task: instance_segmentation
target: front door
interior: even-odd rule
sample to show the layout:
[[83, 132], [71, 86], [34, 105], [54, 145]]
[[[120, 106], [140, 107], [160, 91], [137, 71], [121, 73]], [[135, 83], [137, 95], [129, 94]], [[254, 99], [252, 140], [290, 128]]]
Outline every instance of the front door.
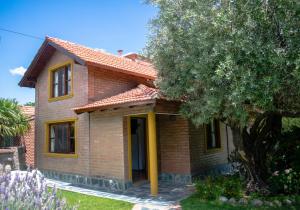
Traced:
[[132, 181], [135, 182], [141, 181], [143, 180], [147, 180], [147, 143], [146, 122], [146, 118], [140, 117], [133, 117], [135, 118], [131, 118], [131, 143], [132, 149], [131, 147], [132, 157]]

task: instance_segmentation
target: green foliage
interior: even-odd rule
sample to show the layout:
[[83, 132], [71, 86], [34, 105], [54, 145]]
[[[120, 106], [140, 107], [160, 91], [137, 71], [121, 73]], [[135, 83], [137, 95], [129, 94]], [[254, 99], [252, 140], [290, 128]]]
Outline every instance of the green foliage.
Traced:
[[242, 181], [237, 177], [229, 177], [231, 178], [226, 177], [222, 180], [223, 186], [223, 195], [227, 197], [232, 198], [230, 197], [238, 198], [242, 197], [244, 188], [243, 185]]
[[28, 102], [23, 105], [27, 106], [35, 106], [35, 102]]
[[243, 192], [243, 184], [241, 180], [237, 177], [233, 176], [224, 177], [226, 176], [221, 176], [217, 177], [207, 177], [203, 180], [196, 182], [196, 186], [197, 194], [201, 199], [210, 200], [214, 200], [220, 197], [221, 196], [225, 196], [229, 198], [233, 197], [235, 198], [239, 198], [242, 196]]
[[293, 129], [298, 128], [300, 128], [300, 118], [283, 118], [282, 121], [282, 129], [283, 133], [285, 133], [293, 131]]
[[291, 0], [257, 1], [242, 0], [238, 1], [194, 0], [149, 0], [159, 9], [157, 17], [152, 21], [151, 33], [146, 52], [153, 61], [159, 72], [158, 86], [170, 99], [185, 99], [186, 103], [182, 107], [182, 113], [193, 120], [195, 124], [205, 123], [214, 118], [225, 119], [231, 124], [246, 125], [249, 121], [251, 113], [271, 111], [286, 113], [298, 112], [300, 108], [300, 29], [299, 0]]
[[275, 171], [272, 177], [270, 177], [270, 187], [273, 193], [277, 194], [281, 193], [288, 194], [300, 194], [300, 173], [291, 169], [287, 169], [283, 171]]
[[[235, 206], [228, 204], [221, 203], [217, 201], [211, 201], [203, 200], [199, 199], [198, 195], [196, 194], [195, 194], [181, 201], [180, 202], [181, 205], [183, 210], [242, 210], [292, 210], [296, 210], [300, 209], [300, 196], [296, 196], [292, 198], [292, 199], [296, 201], [295, 205], [293, 206], [285, 206], [277, 207], [279, 206], [269, 207], [265, 206], [257, 207], [251, 205], [243, 206], [237, 205]], [[282, 201], [286, 199], [291, 199], [291, 196], [277, 196], [279, 197], [270, 198], [270, 200], [278, 200]]]
[[24, 134], [28, 129], [29, 125], [27, 117], [23, 115], [19, 107], [18, 103], [14, 100], [0, 98], [0, 137], [12, 137]]
[[270, 161], [269, 167], [272, 173], [275, 171], [281, 171], [290, 168], [300, 173], [300, 128], [295, 128], [294, 126], [294, 129], [289, 132], [285, 132], [276, 148], [274, 154], [277, 154], [270, 157], [269, 163]]
[[86, 195], [79, 193], [61, 190], [58, 191], [61, 193], [61, 198], [65, 198], [68, 204], [78, 206], [78, 210], [100, 210], [98, 209], [105, 210], [130, 210], [133, 208], [133, 204], [131, 203], [126, 202], [122, 201], [99, 197]]
[[218, 198], [218, 197], [222, 195], [222, 188], [213, 181], [215, 180], [211, 177], [206, 177], [205, 179], [196, 183], [196, 189], [198, 194], [200, 198], [207, 200], [214, 200]]

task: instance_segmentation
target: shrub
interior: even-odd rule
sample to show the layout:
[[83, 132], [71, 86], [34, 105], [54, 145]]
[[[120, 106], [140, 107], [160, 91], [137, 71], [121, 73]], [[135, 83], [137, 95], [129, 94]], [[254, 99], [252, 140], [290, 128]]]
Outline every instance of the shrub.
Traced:
[[56, 188], [50, 188], [48, 187], [44, 178], [39, 171], [35, 170], [31, 172], [12, 172], [6, 173], [0, 177], [0, 209], [6, 209], [4, 210], [15, 209], [34, 209], [59, 209], [63, 210], [68, 209], [75, 209], [68, 206], [65, 201], [58, 198]]
[[286, 194], [299, 194], [300, 192], [300, 173], [290, 168], [280, 172], [279, 171], [275, 171], [269, 180], [270, 186], [271, 191], [275, 194], [283, 193]]
[[243, 192], [243, 184], [239, 177], [233, 176], [219, 176], [217, 177], [207, 177], [203, 180], [196, 182], [196, 187], [197, 193], [200, 197], [200, 198], [208, 200], [214, 200], [221, 196], [221, 195], [230, 198], [234, 197], [235, 198], [239, 198], [242, 196]]
[[222, 188], [218, 185], [216, 185], [214, 179], [211, 177], [207, 177], [203, 180], [200, 180], [196, 182], [196, 188], [197, 192], [200, 197], [201, 198], [207, 200], [214, 200], [220, 196], [222, 195]]
[[238, 198], [242, 197], [243, 193], [243, 186], [242, 182], [239, 177], [225, 177], [223, 183], [223, 195], [227, 197], [232, 198], [230, 197]]

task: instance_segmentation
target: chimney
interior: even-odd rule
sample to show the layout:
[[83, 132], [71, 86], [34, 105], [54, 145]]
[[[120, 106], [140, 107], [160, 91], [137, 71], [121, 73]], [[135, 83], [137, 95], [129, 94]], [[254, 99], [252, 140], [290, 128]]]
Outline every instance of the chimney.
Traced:
[[119, 56], [122, 56], [123, 52], [123, 50], [119, 50], [117, 51]]

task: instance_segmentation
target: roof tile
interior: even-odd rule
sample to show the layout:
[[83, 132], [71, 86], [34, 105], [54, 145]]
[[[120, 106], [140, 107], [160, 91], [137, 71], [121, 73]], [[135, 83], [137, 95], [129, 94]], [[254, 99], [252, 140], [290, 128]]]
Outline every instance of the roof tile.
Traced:
[[119, 105], [128, 103], [137, 102], [149, 101], [157, 99], [162, 98], [162, 97], [157, 89], [146, 86], [142, 84], [141, 84], [137, 86], [137, 87], [122, 93], [106, 98], [100, 100], [86, 105], [81, 107], [74, 108], [73, 110], [76, 112], [83, 112], [89, 110], [94, 110], [110, 106]]
[[124, 71], [124, 73], [132, 74], [138, 76], [145, 77], [149, 79], [155, 79], [157, 75], [157, 70], [148, 62], [140, 61], [134, 61], [126, 57], [122, 57], [111, 54], [101, 51], [90, 48], [77, 44], [67, 41], [56, 38], [50, 37], [45, 37], [48, 41], [53, 43], [64, 49], [68, 52], [78, 57], [82, 60], [89, 63], [96, 64], [113, 68]]

